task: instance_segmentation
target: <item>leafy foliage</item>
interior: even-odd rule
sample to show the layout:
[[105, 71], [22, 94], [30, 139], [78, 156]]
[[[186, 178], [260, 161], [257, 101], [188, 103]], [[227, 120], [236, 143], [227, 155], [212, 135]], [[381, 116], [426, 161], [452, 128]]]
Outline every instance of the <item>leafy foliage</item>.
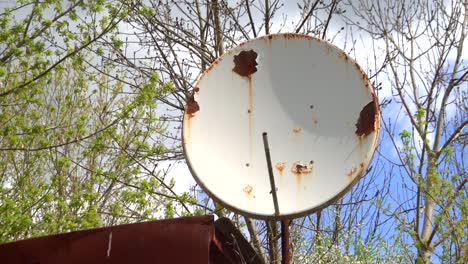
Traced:
[[[119, 74], [118, 69], [95, 58], [93, 54], [97, 53], [112, 58], [112, 49], [121, 47], [122, 43], [115, 35], [118, 22], [127, 16], [121, 2], [108, 1], [23, 1], [17, 3], [18, 7], [6, 8], [0, 18], [0, 67], [1, 71], [0, 84], [0, 242], [8, 241], [33, 236], [163, 217], [174, 217], [174, 209], [167, 206], [172, 200], [178, 205], [179, 198], [165, 182], [165, 174], [157, 168], [157, 161], [165, 160], [167, 150], [161, 136], [168, 128], [158, 119], [156, 99], [169, 91], [172, 85], [160, 81], [158, 74], [154, 73], [148, 78], [142, 78], [140, 83], [130, 87], [123, 81], [108, 76]], [[97, 42], [106, 37], [115, 41], [106, 48]]]

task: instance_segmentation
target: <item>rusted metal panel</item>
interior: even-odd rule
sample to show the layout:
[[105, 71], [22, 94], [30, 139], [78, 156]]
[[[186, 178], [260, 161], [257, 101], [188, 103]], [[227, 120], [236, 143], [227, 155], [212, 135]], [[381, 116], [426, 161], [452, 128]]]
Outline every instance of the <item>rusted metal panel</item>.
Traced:
[[124, 225], [102, 228], [34, 238], [0, 245], [0, 263], [10, 264], [24, 264], [103, 263], [117, 264], [132, 263], [172, 263], [235, 264], [239, 263], [252, 264], [265, 264], [240, 232], [228, 218], [221, 218], [214, 222], [212, 216], [199, 216]]
[[215, 228], [213, 216], [200, 216], [123, 225], [68, 233], [29, 239], [0, 245], [0, 263], [9, 264], [47, 264], [81, 263], [93, 264], [110, 263], [114, 264], [135, 263], [143, 264], [148, 263], [197, 263], [204, 264], [209, 263], [210, 246], [214, 237]]

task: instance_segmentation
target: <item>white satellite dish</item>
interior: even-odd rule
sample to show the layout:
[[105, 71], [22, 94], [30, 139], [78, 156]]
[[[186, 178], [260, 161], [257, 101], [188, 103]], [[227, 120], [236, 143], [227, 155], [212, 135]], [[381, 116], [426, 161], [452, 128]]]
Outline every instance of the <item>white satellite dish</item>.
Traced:
[[[340, 49], [324, 41], [304, 35], [294, 34], [276, 34], [255, 39], [242, 44], [223, 55], [201, 76], [187, 104], [183, 125], [183, 145], [189, 167], [198, 184], [214, 199], [236, 212], [258, 218], [288, 218], [304, 215], [325, 207], [343, 195], [358, 181], [370, 163], [377, 144], [379, 129], [379, 107], [377, 98], [367, 76], [355, 61], [350, 58]], [[274, 183], [270, 181], [263, 136], [267, 132], [274, 178]], [[277, 198], [277, 210], [273, 198]]]

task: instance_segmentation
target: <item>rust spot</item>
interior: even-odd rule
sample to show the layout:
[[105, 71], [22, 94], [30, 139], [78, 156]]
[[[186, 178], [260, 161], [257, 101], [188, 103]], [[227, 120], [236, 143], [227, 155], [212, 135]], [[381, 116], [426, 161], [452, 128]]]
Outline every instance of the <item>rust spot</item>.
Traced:
[[195, 87], [190, 95], [187, 100], [186, 111], [186, 112], [188, 115], [192, 115], [200, 110], [200, 106], [199, 105], [195, 100], [195, 93], [199, 92], [199, 88], [197, 87]]
[[249, 75], [248, 80], [248, 88], [249, 104], [249, 110], [250, 112], [248, 113], [251, 113], [253, 109], [253, 92], [252, 83], [252, 79]]
[[254, 140], [253, 137], [254, 137], [253, 132], [254, 123], [253, 120], [253, 105], [254, 101], [253, 103], [252, 79], [250, 75], [248, 77], [248, 91], [249, 103], [249, 107], [248, 111], [249, 113], [248, 117], [249, 125], [249, 156], [251, 161], [252, 159], [252, 158], [253, 148], [252, 150]]
[[[271, 45], [271, 40], [280, 38], [289, 40], [290, 39], [307, 39], [309, 42], [309, 48], [311, 45], [312, 41], [316, 41], [322, 43], [324, 43], [324, 41], [320, 39], [308, 35], [297, 33], [279, 33], [277, 34], [273, 34], [262, 37], [261, 39], [268, 41], [268, 44]], [[242, 46], [242, 44], [239, 45]]]
[[286, 163], [284, 162], [277, 162], [275, 165], [275, 167], [278, 171], [280, 174], [281, 175], [282, 175], [285, 168]]
[[245, 192], [249, 197], [250, 195], [251, 194], [253, 189], [251, 185], [247, 185], [243, 188], [243, 192]]
[[354, 175], [359, 176], [363, 174], [364, 170], [364, 163], [360, 163], [359, 166], [359, 170], [357, 167], [353, 167], [347, 174], [348, 177], [352, 177]]
[[348, 62], [349, 59], [346, 53], [342, 50], [340, 50], [340, 57], [346, 62]]
[[302, 128], [294, 128], [292, 131], [293, 133], [297, 135], [298, 134], [302, 132]]
[[216, 60], [207, 68], [206, 72], [210, 72], [213, 68], [213, 67], [221, 62], [221, 60], [219, 59], [217, 60]]
[[209, 72], [212, 70], [215, 64], [211, 64], [207, 69], [206, 71]]
[[281, 34], [284, 38], [289, 39], [296, 39], [307, 38], [311, 39], [312, 38], [313, 40], [313, 37], [309, 37], [309, 36], [303, 34], [291, 33], [284, 33], [280, 34], [277, 35], [281, 36]]
[[366, 136], [373, 132], [375, 129], [375, 121], [377, 117], [376, 106], [375, 102], [373, 101], [364, 106], [360, 113], [360, 115], [356, 124], [356, 128], [357, 128], [355, 132], [357, 136]]
[[271, 39], [275, 38], [294, 39], [305, 39], [317, 41], [321, 42], [323, 41], [319, 39], [305, 34], [297, 33], [278, 33], [276, 34], [271, 34], [264, 37], [263, 38], [271, 40]]
[[354, 168], [350, 170], [347, 174], [350, 178], [351, 177], [357, 172], [357, 168], [356, 167], [352, 167]]
[[242, 51], [237, 55], [234, 56], [234, 62], [235, 66], [232, 70], [241, 76], [248, 77], [257, 71], [256, 65], [257, 66], [258, 65], [256, 61], [257, 57], [258, 56], [256, 52], [252, 50], [248, 50], [250, 51]]
[[309, 162], [309, 164], [305, 164], [298, 161], [297, 161], [293, 163], [291, 170], [291, 172], [297, 176], [306, 175], [308, 175], [312, 173], [313, 172], [313, 168], [314, 162], [312, 161]]

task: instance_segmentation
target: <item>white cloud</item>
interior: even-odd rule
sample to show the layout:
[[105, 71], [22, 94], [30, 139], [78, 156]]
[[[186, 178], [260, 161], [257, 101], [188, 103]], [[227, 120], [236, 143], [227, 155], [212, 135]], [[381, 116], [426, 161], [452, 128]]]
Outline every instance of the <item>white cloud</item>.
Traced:
[[190, 190], [196, 183], [190, 172], [186, 163], [179, 161], [165, 161], [160, 164], [161, 168], [168, 171], [168, 176], [167, 183], [169, 183], [171, 179], [175, 179], [175, 185], [173, 189], [177, 194], [181, 194]]

